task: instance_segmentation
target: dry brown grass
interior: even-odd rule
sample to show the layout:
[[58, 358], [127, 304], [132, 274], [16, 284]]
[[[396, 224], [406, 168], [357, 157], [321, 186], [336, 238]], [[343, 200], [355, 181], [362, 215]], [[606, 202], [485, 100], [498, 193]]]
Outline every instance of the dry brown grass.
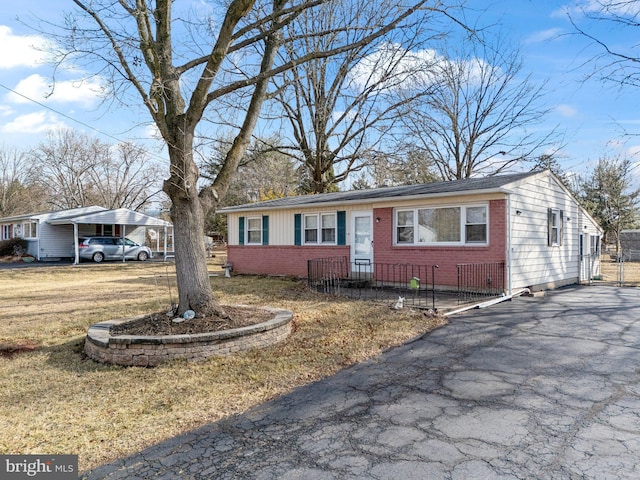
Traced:
[[640, 286], [640, 262], [625, 262], [621, 265], [616, 262], [608, 260], [603, 255], [601, 265], [601, 272], [603, 281], [610, 282], [619, 282], [622, 277], [623, 284], [629, 286]]
[[[329, 375], [346, 366], [363, 360], [441, 325], [442, 321], [409, 310], [393, 311], [386, 306], [323, 297], [308, 291], [303, 283], [282, 279], [236, 276], [230, 279], [219, 276], [210, 280], [222, 303], [275, 306], [290, 309], [295, 313], [295, 331], [287, 341], [265, 350], [211, 359], [202, 363], [175, 362], [153, 369], [106, 366], [87, 359], [81, 354], [84, 336], [89, 325], [102, 320], [134, 315], [166, 308], [177, 296], [173, 267], [162, 263], [133, 263], [0, 270], [0, 344], [8, 348], [24, 345], [37, 345], [36, 349], [0, 359], [0, 454], [78, 453], [81, 471], [91, 468], [204, 424], [247, 409], [299, 386]], [[219, 256], [211, 262], [210, 272], [218, 272], [224, 258]]]

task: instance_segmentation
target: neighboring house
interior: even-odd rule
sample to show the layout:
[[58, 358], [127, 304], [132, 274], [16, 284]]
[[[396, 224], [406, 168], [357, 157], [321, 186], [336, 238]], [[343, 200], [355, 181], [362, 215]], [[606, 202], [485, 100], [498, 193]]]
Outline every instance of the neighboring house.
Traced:
[[[90, 206], [60, 211], [34, 214], [28, 214], [10, 217], [0, 218], [0, 240], [18, 237], [25, 238], [28, 243], [28, 253], [40, 260], [54, 260], [74, 257], [74, 246], [79, 236], [106, 236], [127, 237], [141, 244], [145, 244], [146, 237], [145, 232], [147, 227], [164, 228], [165, 232], [171, 228], [171, 224], [163, 220], [124, 208], [111, 210], [97, 206]], [[159, 236], [155, 250], [166, 252], [165, 243], [161, 245]]]
[[457, 266], [463, 264], [503, 264], [505, 293], [521, 288], [546, 289], [589, 280], [599, 273], [601, 228], [549, 170], [436, 183], [291, 197], [220, 209], [228, 218], [228, 259], [237, 273], [289, 275], [307, 277], [309, 260], [333, 257], [347, 257], [352, 265], [370, 264], [373, 270], [391, 264], [438, 265], [436, 281], [437, 286], [455, 288], [458, 281]]
[[640, 261], [640, 230], [634, 229], [632, 230], [622, 230], [620, 233], [621, 259], [625, 261]]

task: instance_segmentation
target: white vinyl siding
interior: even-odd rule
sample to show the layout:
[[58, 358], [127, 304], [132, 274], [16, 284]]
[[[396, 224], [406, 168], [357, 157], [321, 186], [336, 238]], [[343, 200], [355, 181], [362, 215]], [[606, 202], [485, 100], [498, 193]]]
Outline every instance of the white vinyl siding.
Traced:
[[[72, 225], [52, 225], [45, 223], [41, 224], [39, 241], [40, 245], [40, 258], [60, 258], [71, 257], [73, 252], [73, 234], [74, 230]], [[92, 234], [95, 234], [95, 227], [94, 225]]]
[[[571, 279], [577, 281], [580, 274], [579, 242], [581, 233], [598, 233], [597, 227], [578, 205], [576, 201], [551, 177], [542, 175], [530, 179], [513, 189], [511, 195], [511, 237], [510, 241], [511, 273], [512, 288], [520, 288], [532, 286], [558, 283], [569, 283]], [[556, 213], [550, 232], [548, 209]], [[550, 236], [554, 241], [556, 246], [550, 247]]]

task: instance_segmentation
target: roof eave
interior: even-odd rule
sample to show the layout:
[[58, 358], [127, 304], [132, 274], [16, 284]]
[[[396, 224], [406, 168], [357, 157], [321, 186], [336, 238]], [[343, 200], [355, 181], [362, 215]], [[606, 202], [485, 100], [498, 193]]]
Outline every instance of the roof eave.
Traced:
[[1, 223], [11, 223], [13, 222], [23, 220], [21, 221], [28, 220], [30, 221], [35, 220], [39, 220], [39, 215], [28, 214], [26, 215], [20, 215], [11, 217], [7, 217], [0, 219]]
[[292, 210], [304, 208], [323, 207], [331, 207], [347, 205], [358, 205], [376, 203], [392, 203], [400, 201], [440, 198], [460, 197], [464, 197], [485, 194], [492, 194], [496, 193], [503, 194], [510, 194], [512, 190], [503, 186], [497, 188], [450, 192], [445, 192], [426, 194], [421, 194], [401, 196], [372, 198], [353, 200], [302, 203], [294, 205], [275, 206], [271, 207], [262, 205], [238, 207], [228, 207], [218, 210], [218, 213], [226, 213], [224, 214], [272, 210]]

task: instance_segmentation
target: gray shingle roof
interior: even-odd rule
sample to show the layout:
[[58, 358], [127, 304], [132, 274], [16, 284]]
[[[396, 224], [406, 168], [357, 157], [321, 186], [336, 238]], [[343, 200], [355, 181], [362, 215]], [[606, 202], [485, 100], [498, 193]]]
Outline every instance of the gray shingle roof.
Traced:
[[224, 213], [249, 210], [289, 208], [329, 204], [354, 203], [404, 197], [427, 196], [434, 196], [440, 194], [465, 193], [475, 191], [488, 191], [500, 189], [511, 183], [519, 181], [540, 173], [540, 171], [529, 172], [478, 178], [474, 178], [451, 181], [403, 186], [387, 187], [365, 190], [356, 190], [341, 192], [296, 196], [223, 208], [218, 211]]

